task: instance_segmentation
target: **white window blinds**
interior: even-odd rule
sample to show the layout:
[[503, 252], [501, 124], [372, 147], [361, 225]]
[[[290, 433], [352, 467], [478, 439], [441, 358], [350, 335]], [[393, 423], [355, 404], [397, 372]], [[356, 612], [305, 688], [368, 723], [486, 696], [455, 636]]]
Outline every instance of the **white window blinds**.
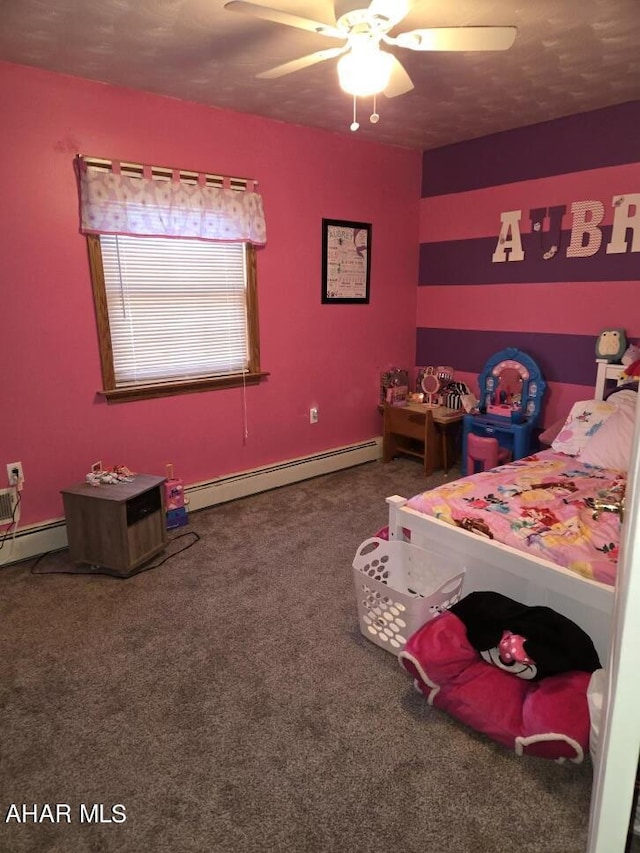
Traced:
[[246, 280], [246, 251], [243, 242], [209, 242], [190, 239], [141, 237], [102, 234], [100, 238], [111, 336], [116, 387], [241, 373], [248, 370]]

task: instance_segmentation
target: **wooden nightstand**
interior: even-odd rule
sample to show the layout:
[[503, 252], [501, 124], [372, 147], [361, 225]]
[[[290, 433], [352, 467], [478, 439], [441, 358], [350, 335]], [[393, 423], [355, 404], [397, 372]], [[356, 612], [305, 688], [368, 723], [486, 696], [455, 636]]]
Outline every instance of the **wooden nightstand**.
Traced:
[[132, 481], [94, 486], [84, 482], [62, 490], [71, 560], [80, 563], [89, 563], [122, 576], [128, 576], [162, 550], [168, 541], [166, 527], [162, 485], [165, 481], [164, 477], [139, 474]]
[[425, 475], [429, 475], [437, 468], [442, 467], [448, 475], [449, 463], [455, 459], [455, 447], [461, 423], [464, 417], [464, 411], [451, 409], [444, 407], [430, 408], [423, 404], [411, 403], [405, 406], [393, 406], [385, 405], [383, 409], [383, 460], [387, 462], [400, 452], [421, 459], [424, 464]]

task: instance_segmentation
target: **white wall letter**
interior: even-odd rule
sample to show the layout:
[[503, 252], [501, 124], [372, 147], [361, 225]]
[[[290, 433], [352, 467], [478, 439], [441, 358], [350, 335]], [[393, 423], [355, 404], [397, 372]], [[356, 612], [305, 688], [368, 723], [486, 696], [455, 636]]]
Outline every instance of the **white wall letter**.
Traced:
[[512, 211], [502, 212], [501, 217], [502, 226], [496, 247], [492, 256], [492, 262], [517, 261], [523, 261], [525, 256], [522, 246], [519, 225], [522, 212], [521, 210]]
[[566, 253], [566, 257], [586, 257], [594, 255], [600, 248], [602, 240], [602, 232], [599, 226], [604, 217], [604, 207], [601, 201], [590, 200], [573, 202], [571, 208], [573, 219], [570, 243]]
[[632, 231], [632, 237], [631, 252], [640, 251], [640, 194], [635, 193], [622, 196], [614, 196], [612, 202], [614, 209], [614, 217], [611, 240], [606, 249], [606, 253], [625, 253], [627, 249], [626, 232], [629, 227]]

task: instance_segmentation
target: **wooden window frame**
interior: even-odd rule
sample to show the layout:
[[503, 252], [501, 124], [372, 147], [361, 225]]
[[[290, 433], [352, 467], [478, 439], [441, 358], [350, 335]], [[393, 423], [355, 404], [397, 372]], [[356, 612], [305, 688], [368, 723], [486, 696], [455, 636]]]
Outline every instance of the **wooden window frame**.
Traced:
[[97, 326], [103, 387], [98, 393], [106, 398], [108, 403], [126, 402], [258, 384], [269, 375], [260, 369], [260, 358], [256, 250], [252, 244], [247, 244], [247, 280], [246, 284], [247, 314], [247, 331], [249, 338], [249, 354], [248, 371], [243, 373], [184, 380], [174, 380], [121, 387], [116, 387], [110, 327], [100, 239], [99, 235], [87, 235], [90, 270]]

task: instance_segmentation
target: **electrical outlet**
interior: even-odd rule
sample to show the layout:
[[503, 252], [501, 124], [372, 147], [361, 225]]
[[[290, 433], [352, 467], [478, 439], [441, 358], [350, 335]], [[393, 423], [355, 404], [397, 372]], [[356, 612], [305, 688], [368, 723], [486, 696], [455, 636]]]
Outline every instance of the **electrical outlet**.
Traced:
[[316, 407], [311, 407], [309, 410], [309, 420], [310, 424], [314, 424], [318, 422], [318, 408]]
[[7, 474], [9, 486], [21, 486], [24, 482], [24, 476], [22, 464], [21, 462], [13, 462], [6, 465]]

